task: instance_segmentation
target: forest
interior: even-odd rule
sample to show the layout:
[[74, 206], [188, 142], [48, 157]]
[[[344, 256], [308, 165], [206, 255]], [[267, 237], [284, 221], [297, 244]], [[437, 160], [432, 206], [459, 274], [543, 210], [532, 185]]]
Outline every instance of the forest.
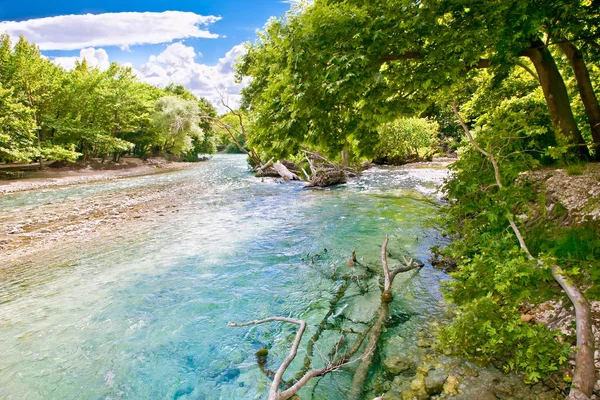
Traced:
[[14, 47], [9, 36], [5, 34], [0, 37], [0, 116], [0, 162], [21, 163], [50, 161], [85, 162], [93, 157], [118, 161], [124, 153], [142, 157], [160, 154], [177, 158], [195, 160], [198, 154], [210, 154], [229, 143], [214, 131], [211, 119], [218, 117], [215, 107], [203, 98], [199, 100], [182, 86], [171, 84], [163, 89], [141, 82], [132, 72], [131, 68], [114, 63], [105, 71], [90, 67], [84, 58], [70, 72], [58, 66], [42, 55], [36, 45], [21, 37]]

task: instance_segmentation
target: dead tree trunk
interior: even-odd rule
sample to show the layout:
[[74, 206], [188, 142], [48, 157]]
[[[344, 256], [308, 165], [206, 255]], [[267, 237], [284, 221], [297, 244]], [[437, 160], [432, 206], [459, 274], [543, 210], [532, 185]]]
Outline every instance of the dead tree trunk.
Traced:
[[257, 177], [280, 177], [287, 181], [288, 180], [300, 180], [300, 178], [294, 173], [289, 170], [284, 164], [279, 161], [273, 163], [273, 157], [268, 162], [262, 165], [255, 168], [254, 171]]
[[275, 321], [287, 322], [298, 325], [299, 327], [288, 355], [278, 369], [274, 376], [269, 392], [268, 400], [286, 400], [292, 397], [301, 389], [313, 378], [322, 376], [336, 370], [354, 361], [349, 361], [352, 353], [359, 350], [357, 346], [349, 352], [338, 358], [330, 362], [326, 367], [319, 369], [312, 369], [307, 372], [290, 387], [280, 392], [280, 386], [283, 379], [283, 375], [291, 363], [295, 358], [303, 335], [306, 329], [306, 322], [302, 320], [283, 317], [270, 317], [265, 319], [252, 321], [244, 323], [234, 323], [230, 322], [227, 326], [236, 327], [240, 327], [265, 323]]
[[344, 148], [342, 151], [342, 159], [343, 167], [345, 168], [349, 168], [349, 153], [350, 145], [347, 139], [344, 143]]
[[285, 180], [300, 180], [300, 179], [297, 175], [293, 173], [284, 165], [281, 162], [277, 161], [277, 162], [273, 164], [273, 169]]
[[[575, 370], [568, 400], [585, 400], [591, 397], [595, 381], [594, 348], [594, 338], [592, 328], [591, 312], [589, 304], [582, 292], [571, 280], [564, 275], [562, 269], [554, 264], [551, 268], [553, 278], [561, 287], [575, 308], [577, 346]], [[498, 164], [493, 154], [485, 151], [477, 145], [469, 129], [458, 112], [456, 100], [453, 104], [454, 113], [472, 145], [492, 162], [495, 173], [496, 184], [499, 188], [503, 187], [500, 176]], [[538, 266], [544, 266], [543, 262], [531, 254], [518, 227], [514, 221], [512, 215], [508, 213], [509, 224], [519, 242], [520, 246], [530, 260], [537, 262]]]
[[[344, 276], [344, 284], [339, 288], [335, 297], [330, 303], [330, 309], [313, 335], [308, 342], [304, 365], [292, 382], [283, 381], [283, 375], [297, 354], [299, 346], [306, 328], [306, 322], [302, 320], [284, 317], [271, 317], [259, 320], [242, 323], [229, 323], [228, 326], [241, 327], [266, 323], [275, 321], [291, 323], [300, 326], [287, 356], [276, 372], [268, 371], [268, 376], [272, 376], [273, 380], [269, 392], [269, 400], [284, 400], [292, 397], [313, 378], [322, 376], [355, 362], [360, 361], [353, 383], [352, 393], [356, 392], [358, 397], [362, 392], [365, 380], [372, 363], [374, 353], [387, 319], [389, 311], [389, 304], [392, 300], [391, 289], [394, 278], [398, 273], [411, 270], [423, 266], [404, 259], [405, 265], [390, 272], [387, 263], [387, 246], [388, 240], [387, 235], [382, 247], [382, 259], [385, 284], [382, 289], [382, 303], [374, 325], [358, 332], [351, 329], [342, 332], [358, 336], [353, 346], [343, 354], [338, 355], [338, 343], [335, 347], [335, 354], [324, 368], [311, 369], [314, 346], [323, 331], [330, 329], [327, 321], [332, 315], [336, 306], [345, 293], [350, 283], [373, 276], [374, 271], [367, 266], [357, 261], [354, 251], [350, 261], [367, 269], [366, 275], [360, 277], [353, 275]], [[367, 335], [371, 335], [360, 357], [352, 359], [362, 347]], [[261, 369], [265, 369], [266, 361], [263, 357], [262, 361]], [[288, 387], [282, 390], [281, 386]], [[356, 378], [357, 374], [361, 378]]]
[[348, 175], [346, 170], [338, 165], [328, 160], [318, 153], [314, 152], [304, 151], [306, 157], [309, 163], [311, 171], [311, 175], [309, 183], [306, 187], [326, 187], [347, 182]]

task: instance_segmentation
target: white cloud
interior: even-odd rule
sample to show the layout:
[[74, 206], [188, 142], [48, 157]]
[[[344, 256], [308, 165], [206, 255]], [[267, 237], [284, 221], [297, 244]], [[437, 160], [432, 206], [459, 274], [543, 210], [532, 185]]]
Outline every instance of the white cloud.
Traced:
[[166, 50], [157, 56], [150, 56], [150, 62], [156, 62], [164, 64], [170, 67], [182, 67], [193, 63], [196, 56], [196, 53], [193, 47], [189, 46], [186, 46], [182, 43], [174, 43], [167, 47]]
[[75, 67], [76, 61], [80, 61], [85, 59], [90, 67], [96, 67], [101, 70], [105, 70], [109, 68], [110, 64], [108, 54], [104, 49], [85, 48], [81, 50], [79, 57], [74, 56], [72, 57], [53, 57], [51, 61], [69, 70]]
[[178, 43], [170, 44], [160, 55], [150, 57], [148, 62], [139, 67], [138, 75], [142, 80], [154, 85], [163, 87], [171, 83], [182, 85], [199, 97], [204, 97], [216, 106], [222, 113], [226, 110], [220, 103], [220, 97], [219, 90], [225, 94], [229, 105], [233, 108], [238, 107], [241, 97], [240, 90], [247, 85], [247, 81], [239, 83], [234, 83], [234, 71], [232, 65], [238, 58], [246, 52], [244, 45], [236, 45], [222, 57], [218, 61], [216, 65], [211, 66], [195, 62], [196, 54], [193, 47]]
[[124, 50], [134, 45], [168, 43], [174, 40], [189, 38], [218, 38], [218, 35], [199, 28], [199, 24], [206, 26], [218, 21], [221, 17], [200, 15], [190, 12], [166, 11], [161, 13], [151, 12], [131, 12], [57, 16], [16, 22], [12, 21], [0, 22], [0, 32], [6, 32], [15, 38], [22, 34], [28, 40], [37, 44], [41, 50], [76, 50], [90, 47], [117, 46]]

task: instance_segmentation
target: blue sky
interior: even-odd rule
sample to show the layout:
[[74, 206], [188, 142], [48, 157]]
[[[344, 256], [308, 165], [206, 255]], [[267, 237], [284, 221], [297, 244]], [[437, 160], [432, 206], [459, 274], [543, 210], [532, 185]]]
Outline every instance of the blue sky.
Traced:
[[103, 68], [114, 61], [131, 66], [142, 80], [162, 87], [170, 81], [186, 86], [196, 94], [216, 101], [217, 95], [212, 95], [217, 85], [230, 94], [234, 104], [238, 101], [240, 86], [228, 81], [233, 78], [230, 65], [243, 51], [242, 43], [255, 40], [256, 30], [262, 28], [270, 17], [283, 15], [290, 8], [290, 4], [281, 0], [257, 0], [253, 1], [233, 0], [210, 1], [204, 0], [91, 0], [87, 1], [65, 0], [0, 0], [0, 32], [7, 32], [13, 36], [23, 34], [31, 41], [39, 45], [43, 54], [67, 69], [72, 67], [77, 59], [86, 58], [90, 64]]

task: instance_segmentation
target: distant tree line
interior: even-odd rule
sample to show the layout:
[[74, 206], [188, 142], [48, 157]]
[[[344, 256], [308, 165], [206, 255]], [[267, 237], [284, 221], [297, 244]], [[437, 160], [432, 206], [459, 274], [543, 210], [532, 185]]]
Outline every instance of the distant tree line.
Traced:
[[194, 160], [199, 153], [213, 153], [229, 144], [212, 128], [218, 116], [215, 107], [206, 100], [199, 99], [183, 87], [172, 84], [163, 89], [141, 82], [128, 67], [113, 63], [105, 71], [89, 66], [85, 59], [77, 62], [75, 68], [68, 71], [41, 55], [38, 47], [21, 37], [14, 47], [9, 35], [0, 35], [0, 162], [39, 162], [41, 166], [44, 160], [87, 161], [93, 157], [118, 161], [125, 153], [143, 157], [158, 155]]

